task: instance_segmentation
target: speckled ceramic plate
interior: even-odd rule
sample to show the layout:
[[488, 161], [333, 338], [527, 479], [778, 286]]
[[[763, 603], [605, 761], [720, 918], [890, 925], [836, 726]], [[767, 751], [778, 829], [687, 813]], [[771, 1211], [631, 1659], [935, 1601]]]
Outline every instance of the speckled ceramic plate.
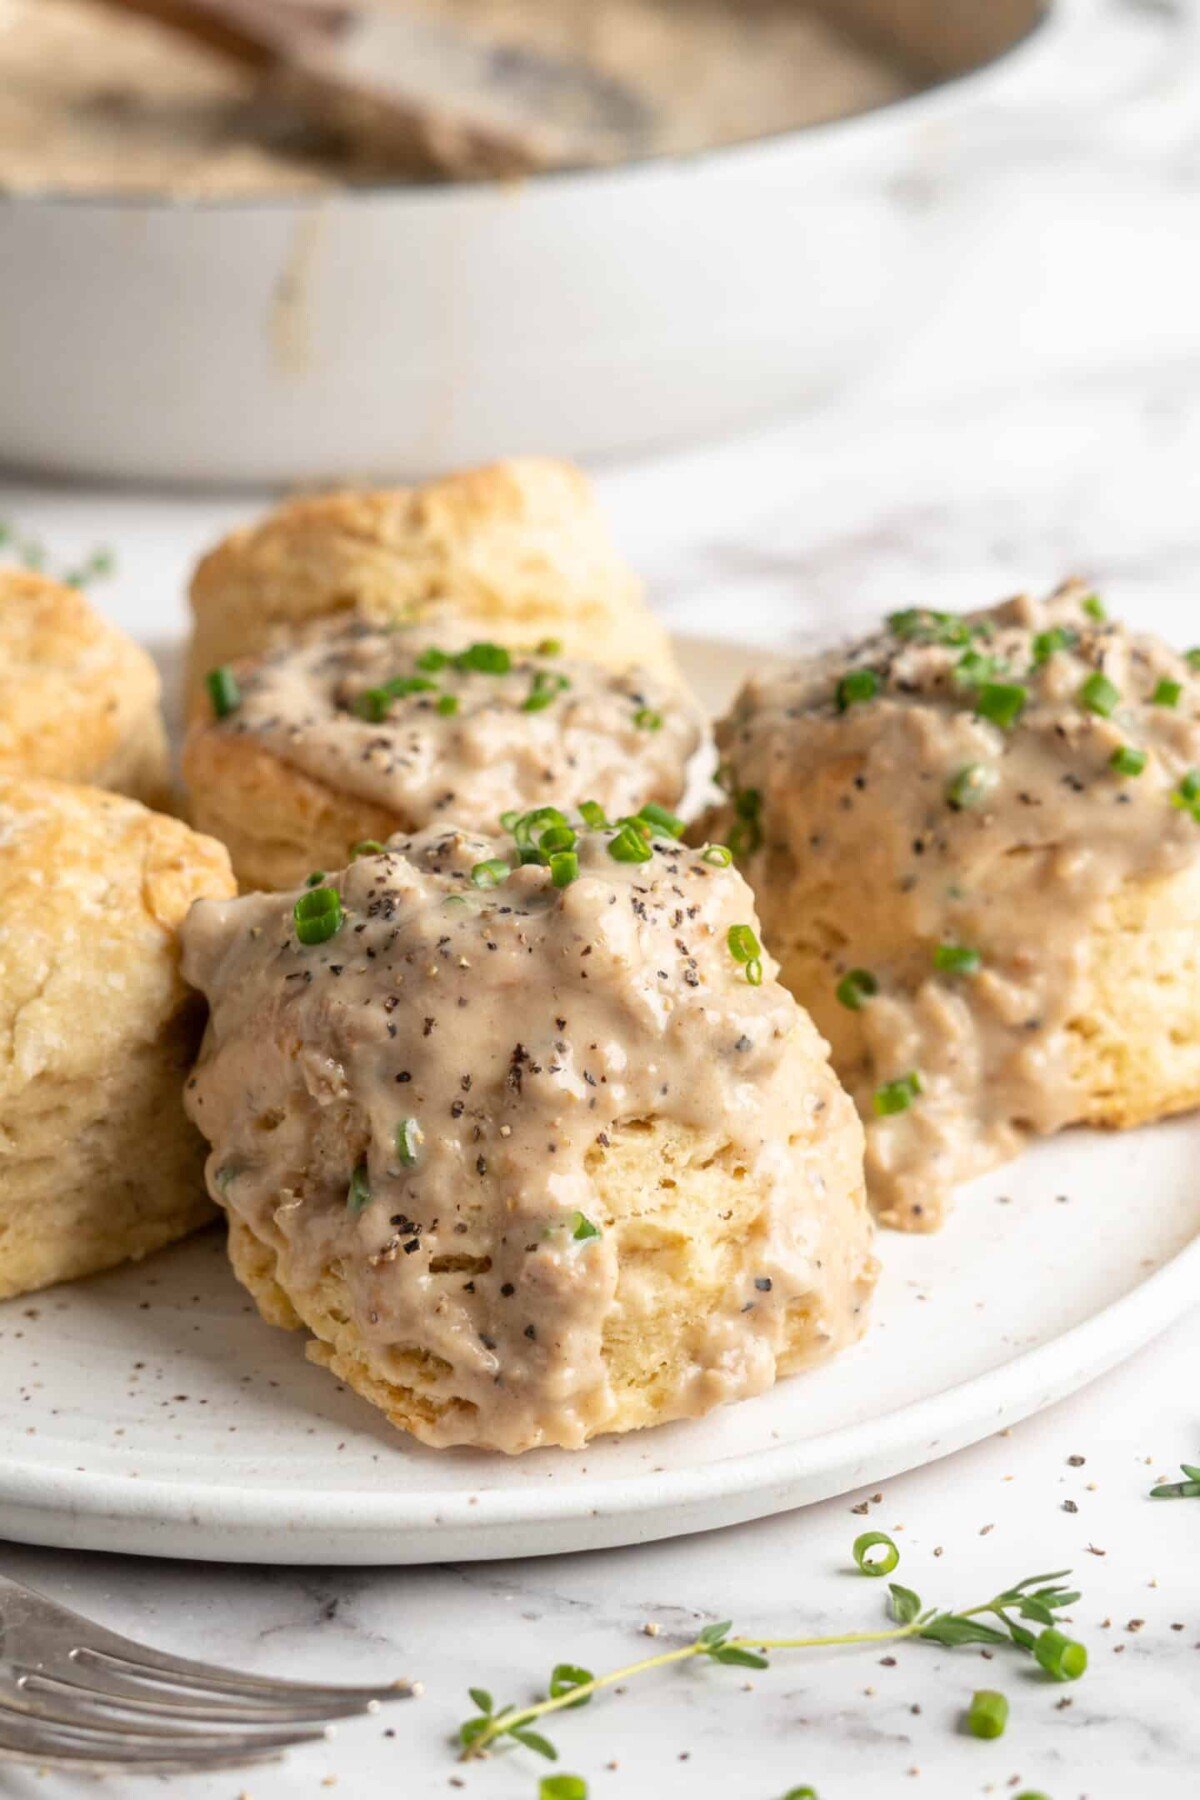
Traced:
[[[961, 1191], [949, 1225], [934, 1238], [881, 1237], [884, 1273], [866, 1339], [834, 1363], [708, 1419], [596, 1444], [583, 1453], [541, 1452], [514, 1461], [470, 1452], [431, 1453], [402, 1441], [371, 1408], [305, 1361], [300, 1337], [266, 1327], [230, 1274], [215, 1229], [132, 1268], [0, 1305], [5, 1381], [0, 1389], [0, 1536], [44, 1544], [207, 1559], [313, 1563], [395, 1563], [567, 1552], [687, 1533], [788, 1509], [938, 1458], [1066, 1395], [1172, 1324], [1200, 1294], [1200, 1121], [1185, 1120], [1127, 1135], [1068, 1133]], [[689, 670], [711, 704], [719, 704], [750, 659], [730, 646], [684, 645]]]

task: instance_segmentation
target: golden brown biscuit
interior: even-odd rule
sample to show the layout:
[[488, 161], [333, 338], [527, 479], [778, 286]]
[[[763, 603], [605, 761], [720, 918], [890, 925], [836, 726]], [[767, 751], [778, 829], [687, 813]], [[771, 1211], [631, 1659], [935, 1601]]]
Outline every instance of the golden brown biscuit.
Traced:
[[643, 603], [641, 584], [617, 554], [583, 474], [567, 463], [528, 456], [449, 476], [413, 489], [344, 492], [287, 502], [254, 526], [232, 533], [199, 563], [190, 589], [195, 625], [189, 664], [193, 704], [208, 670], [240, 658], [260, 655], [310, 629], [356, 617], [379, 626], [420, 619], [434, 609], [448, 609], [474, 620], [477, 634], [526, 649], [551, 636], [567, 651], [619, 669], [639, 665], [671, 675], [674, 664], [665, 630]]
[[220, 846], [126, 798], [93, 789], [0, 776], [0, 1297], [16, 1294], [135, 1259], [191, 1230], [213, 1215], [202, 1185], [203, 1144], [183, 1113], [182, 1084], [203, 1028], [203, 1009], [180, 978], [178, 928], [193, 899], [234, 891], [227, 858]]
[[148, 654], [97, 614], [77, 589], [20, 568], [0, 569], [0, 775], [25, 774], [109, 788], [152, 804], [162, 804], [169, 791], [167, 742], [159, 708], [160, 684], [157, 670]]
[[949, 1187], [1016, 1153], [1031, 1137], [1075, 1123], [1127, 1126], [1200, 1104], [1200, 673], [1159, 640], [1126, 632], [1081, 585], [1069, 585], [1043, 603], [1025, 597], [964, 617], [915, 610], [893, 615], [887, 630], [854, 647], [748, 683], [717, 732], [731, 798], [702, 828], [731, 843], [752, 886], [785, 982], [815, 1018], [866, 1121], [868, 1187], [884, 1222], [915, 1230], [937, 1225]]
[[581, 833], [574, 878], [530, 862], [495, 873], [504, 845], [447, 827], [400, 839], [317, 888], [197, 906], [185, 926], [185, 972], [209, 997], [213, 1021], [187, 1097], [190, 1113], [210, 1140], [209, 1188], [229, 1212], [233, 1265], [269, 1321], [310, 1331], [309, 1352], [415, 1436], [434, 1446], [469, 1443], [512, 1453], [701, 1414], [834, 1352], [860, 1334], [874, 1274], [862, 1172], [862, 1130], [813, 1026], [754, 950], [752, 898], [738, 875], [663, 835], [651, 839], [626, 828]]
[[224, 716], [194, 719], [185, 747], [184, 770], [194, 824], [226, 843], [241, 887], [281, 888], [299, 883], [313, 869], [341, 867], [354, 844], [449, 819], [470, 829], [493, 830], [506, 810], [526, 811], [549, 802], [569, 808], [591, 799], [614, 818], [636, 811], [646, 800], [676, 808], [701, 736], [701, 716], [683, 690], [641, 671], [621, 674], [562, 656], [510, 654], [502, 645], [472, 642], [457, 619], [431, 636], [428, 625], [390, 632], [358, 625], [283, 649], [255, 664], [236, 664], [237, 702]]

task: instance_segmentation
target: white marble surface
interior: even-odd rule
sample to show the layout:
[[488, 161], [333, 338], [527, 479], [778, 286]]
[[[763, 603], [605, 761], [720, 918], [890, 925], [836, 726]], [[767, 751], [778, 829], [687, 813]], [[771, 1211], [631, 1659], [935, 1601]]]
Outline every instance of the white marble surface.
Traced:
[[[1131, 615], [1200, 621], [1200, 96], [1196, 5], [1082, 0], [1072, 8], [1069, 68], [1031, 58], [1027, 81], [980, 118], [972, 154], [897, 179], [895, 204], [913, 209], [915, 230], [951, 217], [968, 245], [915, 330], [835, 409], [740, 442], [600, 476], [621, 538], [674, 626], [797, 643], [907, 604], [970, 605], [1080, 569]], [[594, 1800], [772, 1800], [805, 1781], [825, 1800], [1014, 1794], [1029, 1786], [1057, 1800], [1113, 1800], [1137, 1783], [1166, 1800], [1200, 1793], [1200, 1505], [1148, 1501], [1150, 1483], [1200, 1452], [1200, 1314], [1111, 1377], [1011, 1434], [889, 1483], [869, 1515], [904, 1547], [900, 1576], [930, 1598], [961, 1605], [1030, 1570], [1074, 1565], [1083, 1589], [1074, 1624], [1093, 1652], [1087, 1680], [1065, 1691], [1043, 1684], [1016, 1662], [910, 1644], [887, 1666], [872, 1652], [794, 1654], [761, 1676], [711, 1668], [664, 1673], [559, 1722], [560, 1767], [587, 1776]], [[671, 1544], [541, 1562], [369, 1571], [209, 1568], [3, 1548], [0, 1567], [130, 1632], [181, 1650], [275, 1672], [352, 1681], [408, 1672], [425, 1682], [425, 1696], [268, 1770], [172, 1784], [188, 1800], [271, 1800], [324, 1793], [534, 1800], [542, 1768], [523, 1752], [460, 1769], [448, 1741], [472, 1681], [521, 1700], [561, 1658], [603, 1669], [647, 1653], [643, 1622], [690, 1635], [699, 1621], [730, 1616], [746, 1631], [841, 1630], [878, 1620], [879, 1588], [845, 1571], [859, 1494], [772, 1521]], [[200, 545], [249, 510], [250, 502], [54, 492], [0, 487], [0, 515], [45, 540], [60, 567], [101, 541], [116, 546], [121, 567], [102, 595], [118, 618], [166, 633], [179, 621], [182, 573]], [[962, 1704], [976, 1685], [1002, 1685], [1013, 1705], [1007, 1736], [985, 1745], [957, 1731]], [[63, 1778], [0, 1773], [0, 1793], [57, 1799], [84, 1789]]]

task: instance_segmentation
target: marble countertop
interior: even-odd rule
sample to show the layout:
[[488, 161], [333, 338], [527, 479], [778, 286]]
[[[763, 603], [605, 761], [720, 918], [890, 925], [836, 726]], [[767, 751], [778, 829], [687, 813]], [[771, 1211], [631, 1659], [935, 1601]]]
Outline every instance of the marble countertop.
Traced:
[[[823, 1800], [960, 1799], [1033, 1789], [1057, 1800], [1108, 1800], [1141, 1783], [1166, 1800], [1200, 1792], [1200, 1507], [1149, 1502], [1151, 1484], [1200, 1452], [1200, 1313], [1113, 1374], [1023, 1426], [884, 1486], [769, 1521], [660, 1545], [541, 1561], [372, 1570], [205, 1567], [3, 1547], [0, 1567], [126, 1632], [192, 1654], [281, 1674], [363, 1682], [401, 1673], [421, 1678], [425, 1694], [271, 1768], [170, 1784], [187, 1800], [270, 1800], [324, 1794], [535, 1800], [543, 1766], [523, 1751], [462, 1768], [448, 1742], [474, 1682], [516, 1699], [532, 1694], [559, 1659], [605, 1669], [647, 1654], [646, 1623], [661, 1627], [658, 1647], [716, 1617], [765, 1633], [869, 1628], [882, 1610], [878, 1588], [846, 1572], [860, 1504], [904, 1549], [899, 1576], [929, 1598], [960, 1605], [1033, 1568], [1074, 1567], [1084, 1594], [1073, 1617], [1093, 1656], [1087, 1680], [1063, 1691], [1017, 1665], [927, 1646], [781, 1655], [768, 1673], [693, 1667], [658, 1674], [559, 1721], [560, 1768], [586, 1776], [593, 1800], [773, 1800], [808, 1782]], [[890, 606], [976, 604], [1081, 571], [1130, 617], [1192, 610], [1200, 631], [1200, 333], [1200, 12], [1191, 0], [1083, 0], [1073, 8], [1070, 69], [1030, 59], [1028, 83], [980, 118], [973, 155], [897, 187], [895, 204], [955, 214], [973, 246], [891, 359], [824, 412], [731, 443], [599, 473], [618, 535], [674, 628], [797, 644], [865, 623]], [[200, 546], [254, 509], [254, 500], [87, 493], [0, 483], [0, 516], [45, 542], [60, 568], [104, 542], [120, 554], [103, 602], [119, 619], [167, 635], [180, 623], [183, 574]], [[960, 1714], [974, 1687], [996, 1684], [1011, 1697], [1006, 1737], [984, 1744], [961, 1734]], [[3, 1772], [0, 1793], [54, 1800], [85, 1789], [65, 1778]]]

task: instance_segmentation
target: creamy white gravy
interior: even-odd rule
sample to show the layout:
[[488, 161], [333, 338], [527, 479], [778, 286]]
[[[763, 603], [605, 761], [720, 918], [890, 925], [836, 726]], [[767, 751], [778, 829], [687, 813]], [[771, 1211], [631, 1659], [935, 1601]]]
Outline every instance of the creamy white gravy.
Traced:
[[[452, 658], [472, 644], [460, 621], [390, 631], [357, 624], [286, 648], [239, 672], [242, 702], [233, 713], [205, 728], [252, 739], [318, 781], [391, 810], [397, 828], [411, 830], [446, 818], [470, 829], [495, 830], [504, 810], [596, 800], [612, 818], [633, 812], [648, 799], [673, 808], [684, 794], [688, 763], [702, 740], [700, 713], [685, 692], [645, 671], [616, 672], [554, 654], [499, 652], [505, 673], [458, 667]], [[386, 696], [381, 691], [388, 681], [427, 684]], [[421, 667], [440, 653], [448, 658], [440, 667]], [[382, 714], [377, 720], [362, 717], [363, 708]]]
[[[1120, 887], [1182, 870], [1200, 857], [1200, 826], [1179, 790], [1200, 763], [1200, 675], [1163, 642], [1108, 621], [1095, 597], [1074, 583], [1042, 603], [1024, 596], [992, 610], [966, 615], [896, 614], [897, 628], [747, 684], [717, 734], [729, 787], [742, 795], [740, 823], [728, 806], [704, 824], [713, 835], [741, 834], [741, 860], [784, 977], [833, 1045], [834, 1061], [866, 1121], [868, 1188], [884, 1222], [920, 1230], [937, 1225], [949, 1187], [1013, 1154], [1034, 1134], [1054, 1132], [1085, 1114], [1068, 1031], [1083, 998], [1092, 932]], [[915, 1073], [921, 1085], [902, 1110], [880, 1117], [876, 1095]], [[838, 1000], [838, 985], [859, 969], [876, 985], [854, 1011]], [[937, 967], [938, 946], [978, 955], [976, 968]], [[1024, 696], [1011, 723], [984, 716], [1013, 703], [984, 683]], [[874, 693], [855, 701], [841, 685], [853, 671]]]
[[[611, 1423], [618, 1408], [604, 1354], [604, 1331], [621, 1307], [621, 1242], [638, 1242], [638, 1209], [618, 1223], [599, 1214], [594, 1162], [624, 1127], [661, 1119], [700, 1133], [730, 1165], [769, 1185], [746, 1259], [746, 1276], [686, 1330], [687, 1351], [662, 1397], [664, 1416], [686, 1416], [767, 1387], [786, 1346], [789, 1367], [829, 1352], [858, 1334], [873, 1275], [856, 1122], [812, 1024], [775, 980], [752, 986], [726, 944], [729, 925], [753, 920], [751, 896], [735, 870], [710, 867], [697, 852], [660, 837], [648, 863], [614, 862], [604, 831], [580, 839], [580, 879], [559, 890], [543, 866], [523, 866], [491, 892], [471, 886], [472, 866], [512, 851], [512, 842], [434, 828], [355, 863], [336, 880], [345, 920], [324, 944], [298, 942], [291, 893], [195, 905], [184, 927], [185, 975], [210, 1001], [210, 1031], [187, 1093], [188, 1112], [211, 1143], [209, 1191], [278, 1255], [279, 1281], [300, 1308], [331, 1269], [341, 1274], [349, 1318], [374, 1377], [416, 1391], [405, 1422], [430, 1444], [477, 1443], [512, 1452], [547, 1443], [576, 1446]], [[805, 1353], [795, 1354], [797, 1309], [803, 1309]], [[600, 1231], [580, 1241], [581, 1216]]]

